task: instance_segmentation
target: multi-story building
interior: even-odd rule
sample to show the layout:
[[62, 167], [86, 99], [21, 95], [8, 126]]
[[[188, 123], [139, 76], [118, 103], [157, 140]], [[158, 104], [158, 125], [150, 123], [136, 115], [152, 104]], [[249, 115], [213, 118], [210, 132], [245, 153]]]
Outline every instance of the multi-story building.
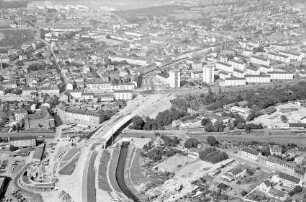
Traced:
[[244, 71], [246, 66], [246, 64], [237, 60], [229, 60], [228, 63], [234, 67], [234, 69], [241, 70], [239, 71]]
[[233, 72], [234, 68], [232, 65], [222, 62], [217, 62], [216, 65], [216, 69], [221, 70], [227, 72]]
[[41, 109], [33, 114], [30, 114], [24, 118], [25, 122], [25, 129], [42, 129], [40, 128], [49, 129], [53, 129], [55, 126], [54, 118], [51, 116], [47, 108], [46, 107], [42, 107]]
[[57, 113], [61, 119], [64, 123], [68, 123], [72, 122], [75, 123], [92, 125], [96, 125], [100, 124], [101, 120], [101, 117], [99, 113], [91, 111], [80, 109], [75, 109], [67, 107], [61, 104], [60, 104], [57, 109]]
[[236, 69], [234, 70], [232, 75], [235, 77], [242, 78], [245, 76], [245, 72], [238, 69]]
[[271, 81], [270, 75], [245, 75], [246, 83], [250, 84], [251, 83], [270, 83]]
[[214, 81], [214, 66], [212, 65], [204, 65], [203, 68], [203, 82], [207, 83], [210, 84], [208, 83], [213, 83]]
[[284, 55], [270, 52], [270, 53], [267, 54], [267, 56], [270, 60], [274, 60], [285, 63], [289, 63], [290, 61], [290, 60], [289, 56]]
[[259, 152], [255, 150], [248, 148], [242, 148], [241, 150], [241, 154], [242, 156], [250, 159], [256, 161], [258, 160], [258, 156]]
[[180, 88], [180, 72], [175, 70], [170, 70], [169, 73], [169, 79], [168, 77], [169, 81], [170, 87], [175, 88]]
[[284, 71], [274, 71], [272, 72], [267, 72], [267, 74], [271, 76], [271, 80], [292, 80], [294, 76], [293, 77], [293, 73], [291, 73]]
[[298, 61], [302, 61], [303, 57], [303, 54], [301, 53], [295, 53], [284, 51], [280, 51], [279, 54], [289, 57], [290, 61], [293, 60]]
[[260, 57], [254, 55], [250, 57], [250, 62], [255, 64], [262, 65], [270, 66], [270, 60]]
[[112, 90], [112, 83], [110, 82], [99, 80], [88, 80], [85, 85], [86, 85], [86, 90], [88, 91], [95, 92], [99, 92], [97, 93], [101, 92], [110, 91]]
[[302, 186], [302, 181], [301, 179], [285, 173], [280, 172], [278, 175], [274, 175], [272, 178], [273, 181], [277, 181], [281, 183], [283, 184], [281, 185], [288, 187], [292, 189], [297, 186]]
[[132, 100], [133, 98], [133, 92], [131, 91], [127, 91], [117, 90], [119, 91], [114, 91], [114, 98], [117, 100]]
[[36, 146], [36, 139], [33, 137], [12, 137], [10, 138], [9, 139], [9, 143], [15, 147], [19, 148], [34, 147]]
[[245, 73], [248, 75], [259, 75], [260, 73], [260, 72], [259, 68], [258, 68], [254, 66], [249, 66], [245, 69]]
[[19, 121], [25, 118], [28, 114], [26, 110], [24, 109], [19, 109], [14, 112], [15, 114], [14, 113], [15, 117], [15, 120], [18, 121]]
[[272, 72], [273, 71], [273, 67], [264, 65], [260, 65], [259, 67], [259, 71], [262, 73]]
[[245, 86], [246, 84], [246, 80], [245, 78], [241, 78], [231, 77], [232, 78], [227, 78], [219, 83], [220, 86]]

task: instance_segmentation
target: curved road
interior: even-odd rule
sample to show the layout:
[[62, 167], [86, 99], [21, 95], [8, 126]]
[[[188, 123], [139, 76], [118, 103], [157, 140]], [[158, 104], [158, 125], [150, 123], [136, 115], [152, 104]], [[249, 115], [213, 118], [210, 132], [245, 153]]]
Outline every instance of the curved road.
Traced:
[[132, 192], [128, 187], [125, 181], [124, 175], [125, 173], [125, 168], [127, 155], [129, 144], [130, 143], [123, 143], [120, 152], [120, 154], [116, 171], [116, 179], [119, 186], [123, 193], [129, 198], [135, 202], [140, 202], [140, 201]]

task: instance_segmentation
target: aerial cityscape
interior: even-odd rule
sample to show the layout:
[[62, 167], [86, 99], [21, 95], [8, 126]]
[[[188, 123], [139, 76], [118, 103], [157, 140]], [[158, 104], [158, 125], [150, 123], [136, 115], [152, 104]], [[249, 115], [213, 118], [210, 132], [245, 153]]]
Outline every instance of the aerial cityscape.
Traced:
[[0, 0], [0, 202], [228, 202], [306, 202], [306, 0], [300, 0], [98, 0]]

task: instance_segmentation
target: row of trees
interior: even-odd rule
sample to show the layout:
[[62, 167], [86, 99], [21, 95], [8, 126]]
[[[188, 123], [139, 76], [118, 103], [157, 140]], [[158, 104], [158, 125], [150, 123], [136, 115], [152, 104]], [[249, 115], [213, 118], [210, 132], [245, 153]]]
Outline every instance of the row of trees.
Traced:
[[[246, 132], [250, 132], [253, 129], [261, 129], [263, 128], [262, 124], [246, 123], [246, 122], [242, 117], [237, 114], [234, 114], [233, 116], [234, 120], [228, 122], [227, 126], [229, 130], [233, 130], [234, 128], [241, 129], [245, 129]], [[207, 132], [223, 132], [226, 126], [225, 125], [222, 121], [215, 121], [213, 124], [212, 121], [210, 119], [206, 118], [205, 118], [201, 120], [201, 125], [204, 126], [204, 130]]]
[[199, 153], [199, 157], [201, 160], [209, 162], [214, 163], [214, 164], [222, 161], [228, 159], [228, 155], [224, 152], [222, 152], [219, 150], [213, 147], [209, 147], [211, 148], [207, 148]]
[[183, 110], [187, 110], [187, 108], [191, 108], [197, 110], [202, 106], [206, 105], [208, 110], [215, 110], [221, 108], [226, 105], [233, 103], [237, 103], [244, 100], [248, 102], [248, 106], [256, 111], [263, 109], [265, 109], [278, 103], [283, 103], [294, 100], [306, 99], [306, 82], [302, 81], [297, 84], [284, 86], [284, 85], [277, 86], [266, 88], [262, 88], [239, 91], [234, 93], [230, 92], [223, 92], [219, 91], [215, 93], [210, 92], [209, 90], [208, 94], [195, 95], [191, 95], [179, 97], [172, 101], [173, 105], [177, 108]]
[[131, 129], [142, 130], [157, 130], [164, 129], [164, 126], [170, 125], [172, 122], [173, 121], [185, 116], [187, 114], [174, 108], [169, 109], [171, 110], [167, 110], [158, 114], [155, 119], [152, 119], [148, 117], [144, 120], [139, 116], [137, 116], [132, 119], [132, 123], [130, 127]]

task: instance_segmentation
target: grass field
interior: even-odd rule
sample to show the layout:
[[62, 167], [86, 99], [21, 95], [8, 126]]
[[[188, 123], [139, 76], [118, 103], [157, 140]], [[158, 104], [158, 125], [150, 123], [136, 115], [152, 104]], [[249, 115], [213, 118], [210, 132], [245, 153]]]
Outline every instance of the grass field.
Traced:
[[119, 17], [129, 20], [127, 19], [132, 19], [138, 16], [155, 16], [168, 14], [172, 11], [176, 10], [187, 9], [187, 8], [183, 6], [173, 5], [167, 5], [163, 6], [158, 6], [146, 8], [134, 9], [130, 10], [126, 10], [114, 11], [113, 13], [119, 16]]
[[19, 46], [23, 44], [34, 40], [35, 32], [31, 30], [25, 29], [21, 30], [17, 29], [16, 30], [10, 29], [2, 29], [4, 30], [0, 30], [0, 35], [2, 35], [2, 38], [5, 38], [5, 40], [0, 40], [0, 47], [17, 46]]
[[133, 160], [130, 172], [131, 179], [134, 185], [138, 186], [144, 183], [148, 183], [151, 179], [145, 176], [143, 170], [141, 169], [140, 160], [140, 149], [138, 148], [136, 148], [135, 154], [135, 158]]
[[76, 164], [80, 156], [80, 154], [77, 154], [71, 161], [62, 168], [59, 172], [60, 175], [71, 175], [73, 172], [76, 166]]
[[110, 180], [111, 186], [116, 190], [114, 191], [121, 192], [121, 190], [118, 185], [116, 178], [116, 170], [117, 166], [120, 153], [120, 146], [116, 146], [114, 149], [110, 163], [110, 167], [109, 168], [108, 173], [110, 177]]
[[70, 149], [64, 156], [60, 164], [60, 166], [61, 168], [67, 164], [69, 160], [70, 161], [80, 150], [79, 148], [72, 148], [74, 149]]
[[98, 180], [99, 188], [105, 191], [111, 192], [112, 190], [107, 179], [107, 171], [108, 163], [110, 159], [110, 153], [106, 151], [103, 151], [102, 155], [100, 159], [99, 171], [98, 176]]

